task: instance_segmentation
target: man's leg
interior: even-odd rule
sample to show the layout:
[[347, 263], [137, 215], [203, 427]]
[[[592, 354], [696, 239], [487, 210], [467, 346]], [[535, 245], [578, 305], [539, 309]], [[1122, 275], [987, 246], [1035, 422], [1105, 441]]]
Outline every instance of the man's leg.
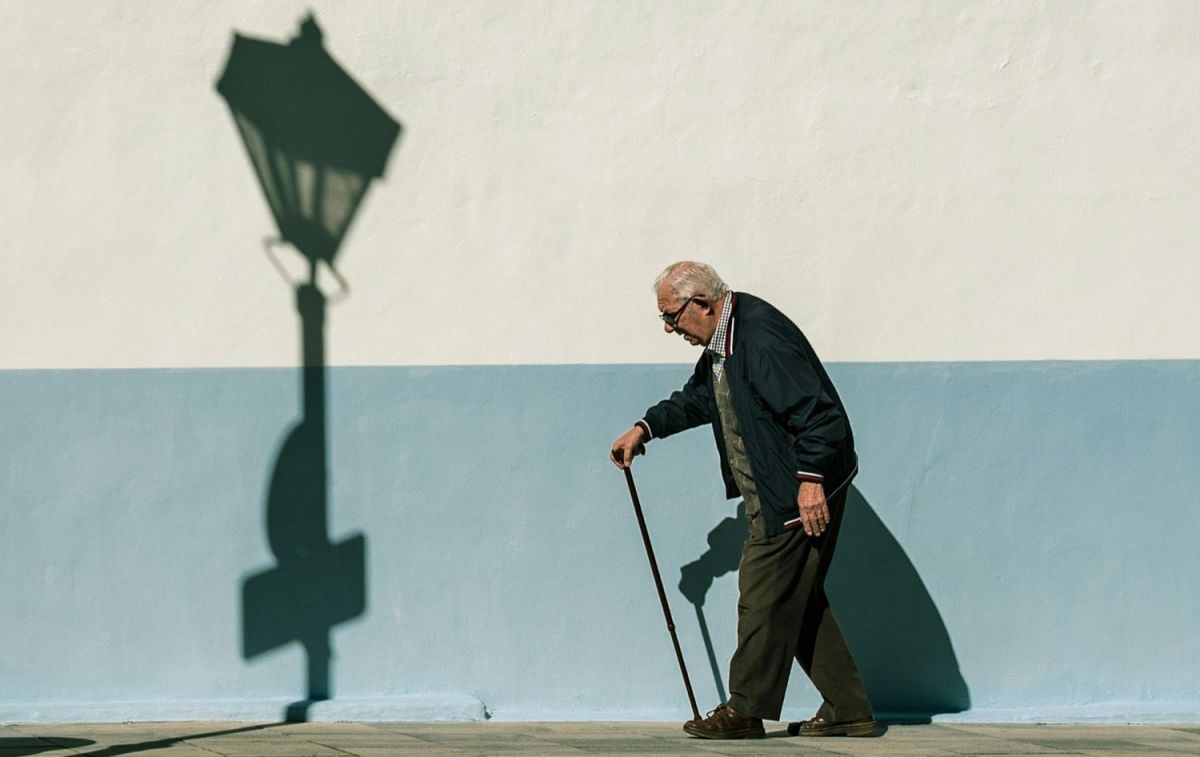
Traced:
[[797, 646], [796, 658], [823, 698], [823, 703], [815, 715], [831, 722], [851, 721], [870, 717], [872, 712], [859, 672], [822, 590], [812, 601], [801, 631], [802, 636]]
[[818, 573], [819, 559], [810, 539], [799, 528], [771, 537], [751, 537], [745, 544], [739, 568], [738, 644], [730, 663], [730, 707], [742, 714], [773, 720], [779, 718], [790, 672], [800, 639], [795, 630], [801, 626]]
[[872, 717], [872, 710], [859, 672], [831, 609], [825, 591], [824, 584], [834, 553], [844, 513], [846, 494], [844, 490], [830, 499], [831, 524], [829, 528], [815, 543], [814, 550], [817, 554], [817, 572], [812, 598], [808, 604], [800, 630], [795, 657], [824, 699], [816, 716], [832, 722], [852, 721]]

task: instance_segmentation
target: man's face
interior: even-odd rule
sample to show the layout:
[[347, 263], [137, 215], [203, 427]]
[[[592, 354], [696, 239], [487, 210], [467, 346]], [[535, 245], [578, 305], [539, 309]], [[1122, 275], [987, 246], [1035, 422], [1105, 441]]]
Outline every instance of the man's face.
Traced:
[[677, 321], [673, 324], [664, 322], [664, 330], [668, 333], [678, 333], [689, 343], [696, 346], [707, 346], [715, 332], [719, 316], [720, 303], [715, 305], [700, 297], [694, 297], [689, 300], [677, 298], [667, 286], [659, 287], [657, 295], [657, 305], [660, 313], [673, 315]]

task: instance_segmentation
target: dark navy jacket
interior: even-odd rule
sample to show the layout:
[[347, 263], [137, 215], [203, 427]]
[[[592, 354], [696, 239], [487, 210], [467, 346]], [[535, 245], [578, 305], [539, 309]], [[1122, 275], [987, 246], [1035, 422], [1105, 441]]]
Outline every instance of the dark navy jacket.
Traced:
[[[785, 521], [798, 517], [797, 494], [801, 480], [823, 482], [827, 497], [847, 484], [858, 468], [850, 423], [837, 392], [809, 342], [796, 325], [772, 305], [747, 293], [734, 293], [731, 348], [723, 366], [761, 504], [767, 535], [783, 532]], [[740, 496], [728, 460], [713, 388], [712, 354], [706, 349], [684, 387], [646, 411], [644, 418], [653, 438], [662, 438], [703, 424], [712, 424], [728, 498]]]

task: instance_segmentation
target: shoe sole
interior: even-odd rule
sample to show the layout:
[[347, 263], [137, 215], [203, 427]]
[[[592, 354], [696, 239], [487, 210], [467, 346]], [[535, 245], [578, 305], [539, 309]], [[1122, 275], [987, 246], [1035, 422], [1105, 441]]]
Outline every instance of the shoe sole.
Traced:
[[817, 737], [833, 737], [837, 736], [858, 737], [870, 736], [878, 732], [877, 724], [872, 722], [847, 726], [834, 726], [816, 730], [802, 731], [799, 723], [791, 723], [788, 727], [788, 734], [794, 736]]
[[753, 730], [749, 730], [726, 732], [718, 733], [689, 728], [684, 725], [683, 730], [690, 735], [704, 739], [719, 740], [740, 739], [765, 738], [765, 731]]

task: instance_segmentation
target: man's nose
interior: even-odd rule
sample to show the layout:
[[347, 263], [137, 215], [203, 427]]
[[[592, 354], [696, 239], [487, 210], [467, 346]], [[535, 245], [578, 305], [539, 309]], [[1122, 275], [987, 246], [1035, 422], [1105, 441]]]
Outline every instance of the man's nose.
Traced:
[[675, 332], [675, 327], [671, 324], [664, 321], [664, 331], [669, 334]]

